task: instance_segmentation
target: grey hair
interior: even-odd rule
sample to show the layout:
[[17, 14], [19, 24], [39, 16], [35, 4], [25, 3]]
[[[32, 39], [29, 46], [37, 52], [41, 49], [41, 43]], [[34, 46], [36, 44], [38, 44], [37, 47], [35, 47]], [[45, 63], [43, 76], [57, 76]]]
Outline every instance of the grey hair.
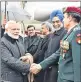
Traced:
[[49, 29], [49, 31], [52, 31], [53, 29], [53, 27], [51, 23], [48, 22], [44, 22], [40, 25], [46, 25], [47, 29]]
[[5, 28], [6, 30], [9, 26], [9, 24], [16, 24], [16, 21], [11, 20], [7, 22], [5, 26]]

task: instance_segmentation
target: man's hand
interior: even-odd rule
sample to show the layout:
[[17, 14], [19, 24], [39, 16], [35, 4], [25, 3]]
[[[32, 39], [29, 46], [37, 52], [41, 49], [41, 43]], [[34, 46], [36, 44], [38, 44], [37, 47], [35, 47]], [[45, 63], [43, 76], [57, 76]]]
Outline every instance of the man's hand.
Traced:
[[31, 73], [36, 74], [41, 71], [42, 68], [40, 64], [37, 64], [33, 63], [30, 68], [30, 72], [33, 72]]
[[24, 62], [31, 64], [33, 63], [33, 57], [30, 53], [26, 53], [25, 56], [20, 57], [20, 61], [21, 60]]

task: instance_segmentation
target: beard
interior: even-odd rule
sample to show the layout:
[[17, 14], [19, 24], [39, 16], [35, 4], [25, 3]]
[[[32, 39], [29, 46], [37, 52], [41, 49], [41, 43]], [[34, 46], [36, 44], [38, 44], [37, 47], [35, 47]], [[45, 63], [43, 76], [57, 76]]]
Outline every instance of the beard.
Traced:
[[62, 24], [60, 25], [56, 28], [54, 28], [54, 31], [58, 31], [59, 30], [64, 26]]
[[57, 31], [61, 29], [63, 27], [58, 27], [60, 28], [54, 28], [54, 31]]
[[18, 39], [19, 37], [19, 35], [14, 35], [10, 33], [7, 33], [10, 37], [14, 39]]

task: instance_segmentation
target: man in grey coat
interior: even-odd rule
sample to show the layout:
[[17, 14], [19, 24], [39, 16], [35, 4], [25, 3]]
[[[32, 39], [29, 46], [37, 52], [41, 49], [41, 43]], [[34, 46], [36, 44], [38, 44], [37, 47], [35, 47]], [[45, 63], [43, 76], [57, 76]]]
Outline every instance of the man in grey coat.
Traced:
[[2, 80], [6, 81], [15, 82], [27, 82], [27, 74], [29, 70], [30, 66], [30, 65], [22, 61], [21, 62], [21, 57], [25, 56], [25, 52], [24, 48], [19, 39], [20, 28], [19, 24], [14, 21], [8, 21], [6, 25], [5, 24], [6, 33], [1, 39], [1, 76]]

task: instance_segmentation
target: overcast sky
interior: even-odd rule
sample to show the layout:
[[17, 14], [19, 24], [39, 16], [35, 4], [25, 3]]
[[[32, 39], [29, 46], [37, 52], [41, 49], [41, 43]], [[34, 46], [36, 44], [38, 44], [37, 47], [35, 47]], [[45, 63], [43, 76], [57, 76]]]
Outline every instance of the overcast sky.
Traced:
[[[27, 4], [25, 6], [25, 10], [30, 13], [30, 14], [33, 18], [34, 14], [34, 12], [39, 12], [40, 11], [41, 12], [46, 11], [48, 11], [46, 12], [51, 11], [55, 9], [62, 9], [63, 7], [72, 6], [80, 6], [80, 2], [27, 2]], [[9, 6], [16, 5], [14, 6], [20, 7], [20, 2], [9, 2]], [[4, 2], [2, 2], [2, 6], [0, 7], [4, 8]]]
[[[40, 9], [47, 9], [48, 10], [56, 8], [54, 9], [56, 9], [69, 6], [80, 6], [80, 2], [27, 2], [25, 9], [30, 10], [30, 12], [32, 8], [32, 10], [37, 8]], [[20, 7], [20, 2], [9, 2], [10, 7], [12, 5], [14, 5]], [[0, 2], [2, 3], [2, 8], [4, 4], [4, 2]]]
[[49, 11], [50, 12], [54, 10], [55, 9], [62, 9], [63, 7], [72, 6], [80, 6], [80, 2], [28, 2], [25, 6], [25, 10], [29, 12], [33, 17], [35, 11], [36, 12], [44, 12], [42, 11], [48, 12]]

